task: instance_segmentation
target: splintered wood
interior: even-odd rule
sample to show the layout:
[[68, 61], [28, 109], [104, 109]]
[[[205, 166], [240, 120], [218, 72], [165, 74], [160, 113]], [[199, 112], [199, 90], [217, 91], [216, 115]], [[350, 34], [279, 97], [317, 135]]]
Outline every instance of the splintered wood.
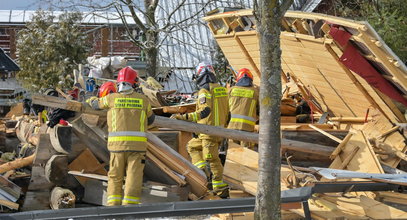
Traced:
[[349, 139], [345, 138], [346, 143], [343, 145], [339, 144], [340, 152], [338, 152], [329, 168], [336, 169], [342, 169], [370, 173], [384, 173], [379, 161], [376, 156], [371, 145], [370, 145], [364, 132], [359, 130], [354, 132], [356, 134], [350, 135]]
[[363, 128], [364, 133], [371, 139], [376, 139], [379, 143], [383, 143], [382, 147], [389, 147], [385, 149], [381, 149], [380, 150], [381, 146], [373, 146], [375, 147], [374, 151], [383, 152], [386, 154], [381, 154], [379, 157], [382, 163], [391, 167], [395, 168], [400, 163], [402, 155], [406, 153], [407, 149], [405, 141], [406, 141], [405, 137], [399, 132], [396, 126], [391, 123], [381, 114], [376, 114], [374, 120], [366, 124]]

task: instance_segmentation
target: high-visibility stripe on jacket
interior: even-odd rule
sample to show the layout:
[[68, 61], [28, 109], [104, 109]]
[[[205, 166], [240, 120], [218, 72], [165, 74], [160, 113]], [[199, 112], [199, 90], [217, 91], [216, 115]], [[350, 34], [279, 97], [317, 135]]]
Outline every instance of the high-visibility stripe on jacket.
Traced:
[[[210, 83], [210, 90], [202, 89], [198, 92], [197, 109], [195, 113], [199, 114], [201, 111], [207, 107], [209, 107], [211, 110], [210, 114], [206, 117], [202, 119], [197, 119], [197, 123], [209, 125], [222, 127], [226, 127], [229, 111], [228, 100], [228, 96], [226, 88], [222, 87], [217, 83]], [[209, 136], [204, 134], [200, 134], [200, 138], [209, 138]]]
[[254, 87], [247, 87], [235, 86], [229, 89], [229, 105], [231, 117], [228, 127], [230, 129], [242, 130], [247, 131], [254, 131], [254, 127], [256, 123], [257, 118], [258, 94], [258, 89]]
[[134, 92], [130, 94], [112, 93], [98, 100], [99, 109], [108, 109], [107, 120], [109, 133], [108, 142], [108, 149], [113, 152], [130, 151], [146, 151], [147, 145], [147, 140], [145, 130], [147, 126], [147, 122], [146, 118], [150, 117], [152, 114], [151, 106], [148, 100], [144, 95]]

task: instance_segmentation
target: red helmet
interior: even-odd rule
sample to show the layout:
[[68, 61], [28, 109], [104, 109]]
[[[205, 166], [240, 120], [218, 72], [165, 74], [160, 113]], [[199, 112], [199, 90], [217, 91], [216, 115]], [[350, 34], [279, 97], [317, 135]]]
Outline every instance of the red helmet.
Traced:
[[101, 87], [99, 89], [99, 98], [101, 98], [111, 93], [115, 93], [117, 92], [115, 83], [110, 81], [108, 81], [101, 85]]
[[118, 72], [117, 83], [123, 82], [127, 82], [133, 85], [134, 84], [137, 82], [138, 75], [137, 71], [128, 66], [120, 70], [119, 74]]
[[252, 79], [253, 81], [253, 76], [249, 69], [245, 68], [243, 68], [239, 70], [236, 81], [238, 81], [245, 76], [246, 76]]

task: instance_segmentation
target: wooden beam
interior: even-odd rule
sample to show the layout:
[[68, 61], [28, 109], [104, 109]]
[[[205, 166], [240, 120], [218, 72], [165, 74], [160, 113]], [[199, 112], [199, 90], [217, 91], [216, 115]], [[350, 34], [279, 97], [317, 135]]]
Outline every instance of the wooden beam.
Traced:
[[250, 55], [246, 49], [244, 45], [241, 41], [239, 37], [240, 36], [235, 35], [234, 38], [238, 44], [243, 53], [245, 57], [248, 61], [258, 77], [261, 78], [261, 74], [260, 71]]
[[335, 149], [330, 156], [331, 159], [334, 159], [342, 150], [346, 145], [350, 139], [354, 134], [353, 132], [349, 132], [343, 140]]
[[376, 57], [381, 60], [381, 62], [383, 65], [388, 71], [389, 72], [396, 77], [396, 81], [400, 83], [403, 88], [407, 90], [407, 79], [405, 75], [402, 71], [389, 61], [387, 57], [384, 52], [384, 51], [381, 50], [377, 44], [372, 42], [366, 31], [366, 30], [359, 28], [358, 30], [361, 34], [357, 35], [363, 40], [364, 43], [374, 55]]
[[154, 163], [166, 174], [172, 179], [180, 186], [184, 186], [188, 183], [186, 181], [179, 176], [175, 174], [172, 170], [159, 160], [158, 158], [148, 151], [147, 152], [146, 156]]
[[346, 168], [346, 167], [356, 154], [359, 150], [360, 148], [357, 146], [354, 147], [354, 148], [348, 156], [343, 160], [341, 165], [340, 165], [338, 169], [340, 169], [341, 170]]
[[[206, 134], [230, 139], [250, 142], [254, 143], [258, 143], [258, 134], [256, 133], [242, 131], [201, 124], [178, 120], [168, 118], [160, 116], [155, 116], [155, 120], [153, 124], [155, 126], [166, 128], [170, 128], [175, 130]], [[329, 156], [333, 149], [329, 147], [321, 145], [306, 143], [298, 141], [289, 140], [282, 138], [282, 147], [288, 149], [303, 152], [308, 152], [320, 155]], [[89, 135], [95, 136], [94, 140], [98, 140], [97, 135], [92, 133], [92, 129], [90, 128], [79, 118], [72, 122], [74, 131], [77, 135], [82, 135], [84, 140], [89, 139]], [[69, 107], [70, 103], [75, 103], [74, 106], [78, 107], [77, 102], [65, 100], [65, 104], [64, 106], [60, 100], [57, 104], [60, 108], [68, 108], [72, 110], [75, 109], [79, 112], [83, 110], [88, 113], [95, 113], [99, 114], [103, 113], [106, 114], [106, 111], [87, 110], [89, 109], [84, 107], [77, 108]], [[41, 102], [43, 105], [53, 107], [53, 102]], [[60, 99], [56, 97], [51, 98], [47, 96], [47, 99]], [[100, 146], [100, 144], [90, 143], [91, 145]], [[80, 129], [80, 132], [75, 132], [76, 129]], [[36, 99], [34, 97], [33, 99], [34, 104]], [[75, 128], [80, 125], [82, 128], [77, 128]], [[103, 161], [107, 163], [104, 159]]]
[[342, 140], [332, 135], [327, 132], [325, 132], [325, 131], [314, 126], [310, 124], [308, 126], [317, 131], [323, 134], [329, 138], [339, 143], [343, 142], [342, 141]]

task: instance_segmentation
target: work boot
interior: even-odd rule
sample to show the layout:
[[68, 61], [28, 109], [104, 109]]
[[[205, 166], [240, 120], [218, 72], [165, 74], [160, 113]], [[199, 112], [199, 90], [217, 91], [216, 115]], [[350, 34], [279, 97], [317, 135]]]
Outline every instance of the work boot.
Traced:
[[207, 180], [207, 188], [208, 190], [212, 190], [213, 189], [212, 184], [211, 174], [209, 170], [205, 167], [201, 168], [201, 170], [205, 173]]
[[224, 186], [226, 187], [217, 187], [213, 189], [214, 193], [222, 199], [228, 199], [229, 197], [229, 186]]

